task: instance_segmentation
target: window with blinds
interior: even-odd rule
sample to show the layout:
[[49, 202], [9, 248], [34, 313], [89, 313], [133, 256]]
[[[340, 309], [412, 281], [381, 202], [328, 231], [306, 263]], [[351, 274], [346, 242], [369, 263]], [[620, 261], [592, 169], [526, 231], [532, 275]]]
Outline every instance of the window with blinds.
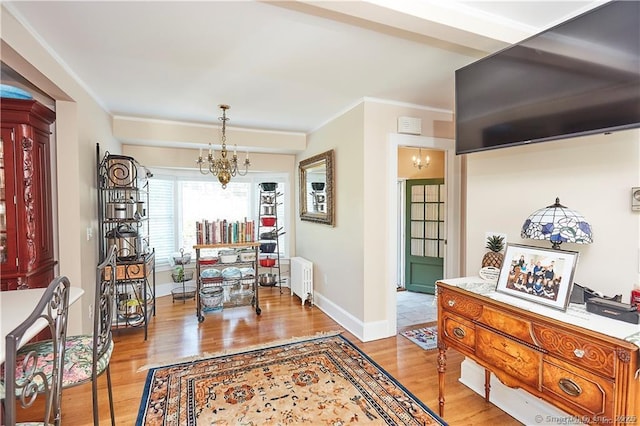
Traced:
[[[224, 219], [231, 221], [253, 220], [257, 226], [260, 189], [258, 183], [263, 182], [278, 182], [278, 199], [280, 203], [277, 207], [279, 224], [287, 224], [286, 214], [290, 200], [286, 192], [287, 180], [285, 176], [274, 177], [255, 174], [240, 178], [236, 177], [223, 189], [218, 181], [210, 176], [204, 177], [175, 171], [171, 174], [163, 170], [153, 170], [154, 176], [149, 182], [150, 198], [148, 211], [150, 247], [155, 248], [157, 265], [168, 264], [169, 258], [181, 248], [188, 252], [193, 252], [193, 247], [196, 243], [196, 221]], [[285, 238], [281, 235], [277, 245], [283, 257], [288, 253]]]
[[155, 178], [149, 179], [149, 203], [148, 207], [149, 227], [149, 245], [155, 249], [156, 262], [159, 264], [166, 262], [175, 250], [176, 241], [175, 220], [175, 195], [176, 189], [175, 180], [170, 178]]

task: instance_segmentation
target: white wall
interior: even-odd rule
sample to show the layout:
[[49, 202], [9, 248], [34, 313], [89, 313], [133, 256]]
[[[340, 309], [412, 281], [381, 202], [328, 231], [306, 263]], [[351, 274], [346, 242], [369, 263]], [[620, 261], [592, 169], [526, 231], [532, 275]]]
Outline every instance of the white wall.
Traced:
[[[303, 221], [299, 220], [299, 208], [296, 214], [296, 254], [314, 263], [314, 303], [348, 329], [358, 334], [362, 333], [362, 321], [364, 309], [362, 295], [364, 290], [363, 279], [363, 193], [363, 114], [364, 106], [360, 104], [315, 132], [309, 135], [307, 149], [303, 154], [297, 156], [297, 162], [332, 149], [335, 151], [334, 172], [335, 226]], [[299, 200], [299, 175], [296, 180], [296, 200]]]
[[314, 297], [318, 306], [360, 339], [366, 341], [394, 335], [396, 310], [389, 306], [389, 287], [395, 290], [396, 282], [388, 279], [396, 273], [388, 256], [389, 238], [396, 238], [396, 233], [388, 230], [388, 202], [396, 197], [395, 188], [391, 192], [388, 180], [389, 157], [388, 152], [388, 134], [397, 132], [397, 116], [408, 116], [422, 118], [424, 136], [452, 137], [451, 112], [436, 111], [380, 101], [366, 100], [308, 136], [308, 149], [296, 159], [301, 160], [330, 149], [335, 149], [336, 223], [334, 228], [312, 223], [297, 221], [297, 254], [314, 262]]
[[395, 327], [390, 327], [389, 322], [395, 322], [395, 303], [388, 304], [389, 289], [395, 289], [397, 283], [389, 278], [395, 276], [396, 264], [389, 256], [387, 248], [392, 244], [391, 238], [397, 238], [397, 233], [388, 229], [390, 221], [388, 205], [397, 199], [396, 191], [392, 191], [389, 180], [389, 168], [395, 165], [389, 155], [389, 133], [397, 133], [397, 118], [401, 116], [417, 117], [422, 120], [422, 136], [443, 138], [452, 137], [452, 114], [446, 111], [412, 107], [407, 105], [370, 101], [365, 103], [364, 188], [364, 265], [363, 265], [365, 288], [363, 296], [365, 309], [364, 319], [366, 326], [365, 340], [385, 337], [395, 334]]
[[590, 245], [562, 244], [562, 248], [580, 252], [579, 261], [574, 278], [575, 282], [608, 295], [622, 294], [624, 301], [629, 302], [631, 288], [639, 282], [640, 258], [640, 213], [630, 211], [631, 187], [640, 185], [640, 129], [633, 129], [606, 135], [596, 135], [467, 154], [467, 250], [466, 275], [476, 275], [484, 252], [485, 231], [507, 233], [509, 242], [550, 248], [550, 242], [520, 239], [520, 230], [524, 221], [534, 210], [553, 204], [557, 196], [562, 204], [581, 213], [592, 226], [594, 242]]

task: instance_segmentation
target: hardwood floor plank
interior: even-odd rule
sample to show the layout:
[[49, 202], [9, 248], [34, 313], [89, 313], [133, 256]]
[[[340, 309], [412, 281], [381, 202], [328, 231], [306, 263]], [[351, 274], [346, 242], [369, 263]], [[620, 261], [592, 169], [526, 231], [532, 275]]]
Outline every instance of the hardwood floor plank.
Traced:
[[[238, 307], [207, 315], [204, 322], [197, 323], [194, 300], [172, 302], [171, 296], [157, 299], [157, 315], [151, 321], [146, 342], [142, 330], [128, 330], [116, 333], [114, 350], [111, 366], [117, 425], [134, 425], [147, 373], [138, 369], [149, 364], [178, 362], [185, 357], [236, 349], [297, 337], [314, 335], [319, 332], [341, 330], [345, 336], [434, 411], [438, 410], [437, 350], [425, 351], [401, 335], [370, 342], [363, 343], [346, 331], [316, 307], [301, 306], [299, 297], [291, 297], [285, 289], [281, 295], [278, 288], [260, 288], [262, 314], [257, 316], [252, 307]], [[521, 425], [517, 421], [457, 381], [463, 356], [450, 349], [447, 362], [445, 420], [451, 425]], [[91, 425], [91, 386], [87, 384], [63, 391], [63, 425]], [[109, 416], [105, 374], [99, 380], [101, 424], [108, 424]]]

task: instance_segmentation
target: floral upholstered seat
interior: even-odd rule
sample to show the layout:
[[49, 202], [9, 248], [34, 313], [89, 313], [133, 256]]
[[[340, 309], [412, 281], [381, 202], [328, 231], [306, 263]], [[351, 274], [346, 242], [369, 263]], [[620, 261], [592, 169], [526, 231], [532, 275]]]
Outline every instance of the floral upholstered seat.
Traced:
[[[0, 396], [3, 401], [3, 424], [12, 425], [41, 425], [48, 424], [61, 425], [62, 378], [64, 367], [69, 302], [70, 282], [66, 276], [60, 276], [53, 279], [46, 288], [32, 312], [16, 327], [6, 335], [6, 354], [2, 374], [0, 374]], [[47, 325], [43, 328], [50, 333], [51, 339], [42, 345], [42, 354], [31, 350], [20, 354], [20, 343], [29, 340], [29, 332], [38, 321]], [[22, 409], [27, 409], [26, 415], [30, 416], [29, 423], [17, 423], [18, 412]], [[34, 415], [43, 421], [31, 422]], [[38, 398], [43, 402], [35, 403]]]
[[[63, 383], [64, 388], [87, 382], [92, 379], [93, 339], [92, 335], [78, 335], [76, 336], [67, 336], [65, 348]], [[47, 340], [26, 345], [18, 351], [17, 362], [17, 366], [21, 364], [27, 354], [32, 351], [39, 355], [36, 369], [43, 372], [49, 377], [51, 373], [53, 357], [52, 356], [51, 341]], [[100, 375], [105, 369], [109, 363], [114, 345], [112, 339], [103, 355], [97, 362], [97, 375]], [[20, 378], [20, 372], [16, 370], [16, 377]]]

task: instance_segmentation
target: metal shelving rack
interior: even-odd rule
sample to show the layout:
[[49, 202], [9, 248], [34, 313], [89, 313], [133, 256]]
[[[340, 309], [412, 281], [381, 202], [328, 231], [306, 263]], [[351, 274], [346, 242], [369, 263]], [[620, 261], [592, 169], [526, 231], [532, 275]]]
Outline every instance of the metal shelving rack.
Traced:
[[181, 276], [175, 275], [175, 270], [172, 274], [172, 278], [175, 283], [179, 284], [172, 289], [172, 301], [181, 300], [186, 304], [186, 300], [195, 299], [196, 287], [192, 285], [186, 285], [187, 282], [193, 279], [193, 271], [185, 269], [185, 265], [190, 264], [191, 257], [190, 254], [185, 255], [183, 247], [181, 248], [179, 257], [173, 256], [173, 262], [177, 268], [181, 268]]
[[[196, 253], [196, 281], [197, 285], [196, 294], [196, 315], [200, 323], [205, 320], [201, 302], [201, 289], [209, 287], [221, 287], [228, 290], [240, 284], [241, 279], [225, 283], [224, 278], [216, 279], [202, 278], [202, 271], [206, 269], [223, 269], [228, 267], [249, 266], [253, 266], [254, 274], [251, 284], [252, 290], [251, 304], [255, 309], [257, 315], [261, 315], [261, 309], [259, 303], [259, 296], [257, 276], [258, 252], [259, 242], [245, 242], [241, 243], [205, 244], [192, 246]], [[255, 249], [255, 256], [254, 260], [248, 261], [239, 261], [231, 263], [221, 263], [217, 261], [210, 263], [206, 263], [203, 259], [203, 253], [210, 252], [215, 254], [214, 258], [217, 257], [217, 252], [224, 249], [231, 249], [235, 250], [248, 249]], [[237, 302], [225, 303], [224, 306], [229, 307], [245, 306], [247, 304], [241, 300]]]
[[[264, 259], [268, 258], [272, 260], [275, 256], [275, 264], [271, 266], [259, 266], [270, 271], [278, 277], [272, 284], [259, 284], [266, 287], [272, 287], [277, 285], [282, 293], [282, 282], [280, 264], [279, 237], [284, 234], [281, 227], [278, 222], [277, 208], [279, 204], [278, 197], [283, 195], [277, 189], [277, 183], [271, 182], [264, 182], [259, 184], [261, 189], [258, 216], [258, 234], [260, 245], [260, 258]], [[265, 250], [267, 244], [275, 244], [274, 251], [269, 251]]]
[[[112, 325], [113, 329], [136, 328], [143, 328], [146, 341], [148, 325], [151, 316], [155, 316], [155, 251], [149, 247], [149, 227], [147, 215], [149, 198], [147, 174], [139, 175], [143, 168], [133, 158], [120, 155], [112, 155], [107, 152], [102, 156], [100, 152], [100, 146], [96, 144], [98, 204], [98, 214], [99, 226], [98, 230], [99, 262], [103, 261], [111, 245], [117, 245], [116, 288], [114, 300], [116, 313]], [[105, 273], [112, 273], [109, 268]]]

